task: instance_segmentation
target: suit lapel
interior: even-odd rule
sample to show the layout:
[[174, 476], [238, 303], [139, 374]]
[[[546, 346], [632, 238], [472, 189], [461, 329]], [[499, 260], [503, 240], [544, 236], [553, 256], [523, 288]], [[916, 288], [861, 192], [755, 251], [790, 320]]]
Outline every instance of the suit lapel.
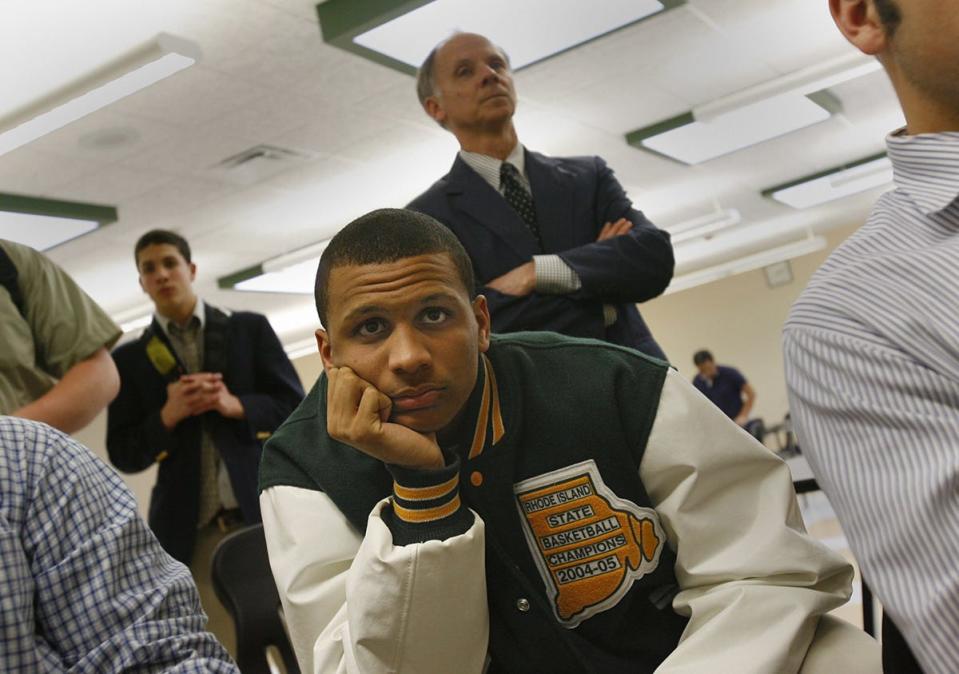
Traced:
[[205, 320], [203, 337], [204, 341], [203, 362], [202, 369], [207, 372], [217, 372], [225, 375], [228, 373], [229, 343], [229, 317], [223, 312], [209, 304], [205, 304]]
[[546, 252], [557, 252], [569, 249], [575, 245], [573, 234], [573, 176], [554, 160], [537, 153], [526, 150], [525, 155], [525, 169], [530, 182], [541, 237]]
[[541, 252], [538, 243], [521, 218], [497, 191], [492, 187], [457, 155], [449, 175], [447, 194], [452, 209], [486, 227], [507, 243], [520, 256], [525, 259]]

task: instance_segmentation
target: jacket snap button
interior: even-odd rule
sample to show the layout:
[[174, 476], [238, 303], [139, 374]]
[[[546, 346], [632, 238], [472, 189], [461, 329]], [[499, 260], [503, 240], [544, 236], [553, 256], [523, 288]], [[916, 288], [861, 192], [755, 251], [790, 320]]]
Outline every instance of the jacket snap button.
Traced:
[[470, 481], [473, 486], [478, 487], [482, 485], [484, 479], [482, 473], [478, 471], [473, 471], [470, 476]]
[[519, 598], [516, 602], [516, 608], [521, 612], [528, 612], [530, 609], [530, 605], [529, 601], [525, 598]]

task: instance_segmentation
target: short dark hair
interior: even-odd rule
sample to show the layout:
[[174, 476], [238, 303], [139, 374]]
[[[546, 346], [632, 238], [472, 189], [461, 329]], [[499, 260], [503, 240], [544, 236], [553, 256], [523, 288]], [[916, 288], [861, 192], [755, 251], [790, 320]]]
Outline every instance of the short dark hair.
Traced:
[[166, 244], [175, 246], [188, 264], [191, 263], [191, 252], [190, 247], [186, 239], [174, 232], [168, 230], [158, 229], [154, 229], [149, 231], [141, 236], [136, 243], [134, 252], [135, 264], [139, 270], [139, 253], [145, 248], [152, 245], [161, 245]]
[[348, 265], [380, 264], [425, 254], [449, 254], [464, 286], [471, 299], [476, 296], [477, 288], [471, 261], [461, 243], [451, 231], [430, 216], [412, 210], [387, 208], [372, 211], [354, 220], [333, 237], [321, 256], [315, 282], [315, 303], [320, 320], [324, 327], [327, 323], [329, 296], [329, 279], [333, 268]]
[[873, 0], [878, 14], [888, 36], [892, 37], [901, 22], [902, 18], [901, 12], [895, 0]]
[[693, 357], [693, 361], [696, 366], [700, 365], [706, 362], [714, 361], [713, 355], [707, 350], [703, 349], [696, 352]]
[[[455, 36], [462, 34], [462, 31], [457, 31], [433, 47], [422, 63], [417, 72], [416, 83], [416, 88], [417, 94], [421, 107], [425, 108], [426, 100], [435, 94], [435, 59], [439, 49]], [[510, 63], [509, 56], [504, 49], [497, 45], [493, 45], [503, 56], [508, 66]], [[440, 126], [445, 127], [444, 123], [438, 122]]]

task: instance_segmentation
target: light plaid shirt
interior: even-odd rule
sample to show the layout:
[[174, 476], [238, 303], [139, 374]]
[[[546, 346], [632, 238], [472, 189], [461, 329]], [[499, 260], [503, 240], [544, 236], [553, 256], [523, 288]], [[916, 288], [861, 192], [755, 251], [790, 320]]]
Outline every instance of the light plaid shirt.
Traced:
[[7, 673], [70, 672], [96, 674], [121, 671], [194, 673], [205, 672], [238, 674], [239, 670], [213, 635], [203, 630], [206, 621], [189, 570], [164, 552], [137, 512], [134, 496], [117, 475], [82, 445], [44, 424], [11, 417], [0, 417], [0, 670]]

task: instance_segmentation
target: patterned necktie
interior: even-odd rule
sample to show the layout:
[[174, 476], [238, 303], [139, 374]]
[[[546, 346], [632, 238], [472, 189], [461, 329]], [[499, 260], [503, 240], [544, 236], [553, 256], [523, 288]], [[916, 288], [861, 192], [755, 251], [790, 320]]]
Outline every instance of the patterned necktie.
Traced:
[[523, 185], [517, 168], [508, 162], [502, 162], [500, 176], [505, 198], [507, 202], [520, 216], [539, 243], [542, 249], [542, 243], [539, 230], [532, 196]]

